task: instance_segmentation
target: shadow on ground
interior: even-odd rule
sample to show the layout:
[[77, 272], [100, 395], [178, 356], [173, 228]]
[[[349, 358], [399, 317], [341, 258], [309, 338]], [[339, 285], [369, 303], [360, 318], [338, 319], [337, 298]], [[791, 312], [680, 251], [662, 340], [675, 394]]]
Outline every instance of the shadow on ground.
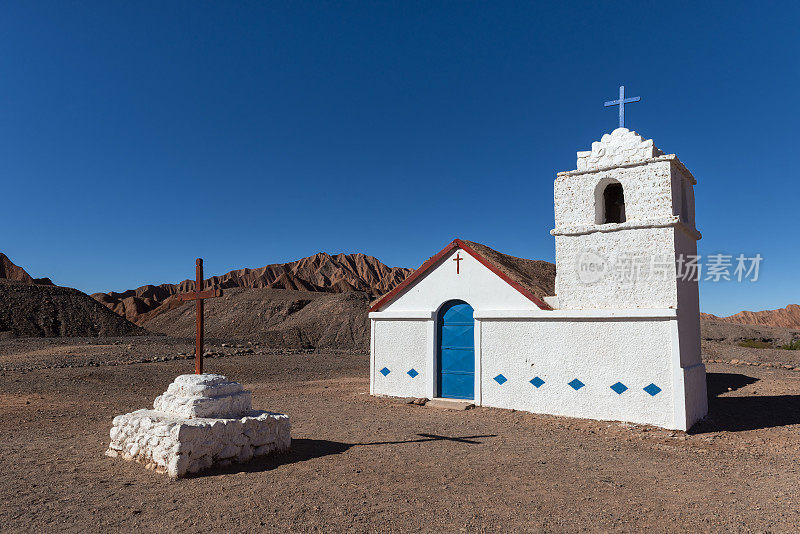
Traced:
[[[762, 396], [722, 396], [726, 393], [732, 392], [757, 382], [758, 378], [736, 373], [707, 373], [707, 386], [709, 401], [709, 415], [690, 430], [691, 434], [727, 431], [734, 432], [800, 424], [800, 395]], [[225, 467], [214, 467], [192, 476], [204, 477], [245, 472], [260, 472], [272, 470], [280, 466], [343, 453], [354, 447], [404, 444], [430, 442], [451, 442], [468, 445], [481, 443], [480, 438], [493, 438], [497, 435], [449, 436], [424, 433], [419, 433], [413, 438], [404, 440], [351, 443], [301, 438], [292, 440], [291, 450], [287, 453], [270, 455], [242, 464], [235, 464]]]
[[292, 439], [291, 451], [281, 454], [272, 454], [241, 464], [235, 464], [225, 467], [214, 467], [190, 476], [194, 478], [246, 472], [259, 472], [272, 470], [280, 466], [310, 460], [321, 457], [343, 453], [353, 447], [381, 445], [399, 445], [413, 443], [450, 441], [469, 445], [483, 443], [477, 439], [497, 437], [493, 435], [481, 435], [454, 437], [423, 433], [419, 433], [416, 438], [396, 441], [384, 441], [348, 444], [334, 441], [310, 439]]
[[709, 403], [709, 415], [690, 429], [691, 434], [726, 431], [733, 432], [800, 424], [800, 395], [762, 396], [721, 396], [722, 394], [737, 390], [758, 381], [757, 378], [735, 373], [707, 373], [707, 384]]

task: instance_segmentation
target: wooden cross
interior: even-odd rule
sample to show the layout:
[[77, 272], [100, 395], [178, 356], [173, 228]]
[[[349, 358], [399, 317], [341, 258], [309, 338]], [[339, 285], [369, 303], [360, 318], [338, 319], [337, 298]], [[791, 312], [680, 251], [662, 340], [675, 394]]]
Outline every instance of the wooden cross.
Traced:
[[201, 257], [196, 260], [196, 272], [195, 291], [178, 295], [178, 299], [186, 301], [191, 300], [196, 300], [196, 339], [195, 362], [195, 374], [203, 374], [203, 349], [204, 341], [203, 337], [204, 305], [204, 299], [222, 296], [222, 290], [218, 289], [209, 289], [202, 292], [203, 282], [203, 261]]
[[456, 257], [451, 260], [456, 262], [456, 267], [457, 267], [456, 271], [458, 275], [459, 274], [459, 270], [460, 262], [461, 261], [464, 259], [460, 257], [460, 253], [457, 253]]
[[618, 105], [619, 107], [619, 127], [624, 129], [624, 108], [625, 104], [630, 103], [636, 102], [640, 101], [640, 97], [625, 98], [624, 86], [620, 86], [619, 99], [605, 102], [604, 105], [606, 107]]

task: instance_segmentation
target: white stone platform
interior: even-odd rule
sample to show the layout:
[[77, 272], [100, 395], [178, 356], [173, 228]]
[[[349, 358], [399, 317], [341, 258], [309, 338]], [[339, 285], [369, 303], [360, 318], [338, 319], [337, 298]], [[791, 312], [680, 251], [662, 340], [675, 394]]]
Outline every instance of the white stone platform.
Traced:
[[143, 462], [146, 467], [176, 478], [216, 465], [228, 465], [233, 462], [247, 462], [255, 456], [288, 450], [291, 443], [289, 417], [283, 414], [251, 410], [251, 394], [238, 383], [216, 374], [179, 375], [165, 393], [156, 398], [153, 410], [143, 409], [115, 417], [110, 432], [111, 442], [105, 455]]

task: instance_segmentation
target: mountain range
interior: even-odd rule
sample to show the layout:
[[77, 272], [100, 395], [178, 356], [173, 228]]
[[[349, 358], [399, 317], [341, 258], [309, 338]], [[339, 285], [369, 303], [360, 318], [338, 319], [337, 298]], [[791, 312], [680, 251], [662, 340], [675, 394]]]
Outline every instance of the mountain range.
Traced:
[[[327, 347], [363, 347], [368, 339], [366, 311], [371, 300], [391, 290], [403, 281], [414, 269], [387, 266], [375, 258], [362, 254], [335, 254], [319, 253], [290, 263], [272, 264], [256, 269], [239, 269], [204, 280], [203, 288], [215, 287], [228, 290], [223, 298], [208, 300], [209, 336], [221, 337], [261, 338], [279, 345]], [[194, 290], [195, 282], [189, 279], [176, 284], [147, 285], [122, 292], [94, 293], [91, 298], [78, 290], [56, 286], [47, 278], [34, 278], [0, 252], [0, 334], [7, 331], [16, 336], [103, 335], [127, 335], [144, 333], [142, 326], [153, 332], [189, 337], [193, 328], [193, 307], [178, 299], [176, 295]], [[745, 311], [726, 317], [700, 313], [704, 323], [723, 323], [800, 329], [800, 305], [790, 304], [786, 308], [753, 312]], [[545, 286], [551, 287], [554, 267], [539, 270], [531, 274]]]
[[770, 326], [798, 329], [800, 326], [800, 305], [796, 304], [790, 304], [784, 308], [772, 310], [754, 311], [743, 311], [727, 317], [720, 317], [710, 314], [700, 313], [702, 319], [721, 321], [731, 323]]
[[[272, 264], [256, 269], [242, 269], [231, 271], [221, 276], [214, 276], [204, 281], [203, 288], [222, 288], [279, 289], [329, 293], [362, 292], [373, 298], [388, 292], [405, 279], [414, 269], [386, 266], [374, 257], [361, 254], [336, 254], [318, 253], [312, 256], [284, 264]], [[180, 304], [176, 294], [194, 291], [195, 283], [192, 279], [176, 284], [147, 285], [121, 292], [96, 293], [91, 296], [116, 313], [139, 325], [146, 323], [156, 315]]]

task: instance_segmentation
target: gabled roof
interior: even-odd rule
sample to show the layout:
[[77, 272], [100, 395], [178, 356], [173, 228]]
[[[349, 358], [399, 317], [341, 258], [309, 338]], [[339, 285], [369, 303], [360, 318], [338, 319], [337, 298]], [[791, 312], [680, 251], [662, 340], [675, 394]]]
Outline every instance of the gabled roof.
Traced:
[[431, 269], [438, 265], [441, 260], [455, 249], [461, 249], [470, 255], [535, 304], [541, 309], [548, 310], [553, 309], [542, 300], [546, 296], [554, 294], [555, 264], [539, 260], [532, 260], [506, 255], [494, 250], [484, 244], [455, 239], [435, 255], [427, 260], [401, 283], [392, 290], [375, 301], [370, 309], [371, 312], [378, 311], [401, 295], [404, 291]]

